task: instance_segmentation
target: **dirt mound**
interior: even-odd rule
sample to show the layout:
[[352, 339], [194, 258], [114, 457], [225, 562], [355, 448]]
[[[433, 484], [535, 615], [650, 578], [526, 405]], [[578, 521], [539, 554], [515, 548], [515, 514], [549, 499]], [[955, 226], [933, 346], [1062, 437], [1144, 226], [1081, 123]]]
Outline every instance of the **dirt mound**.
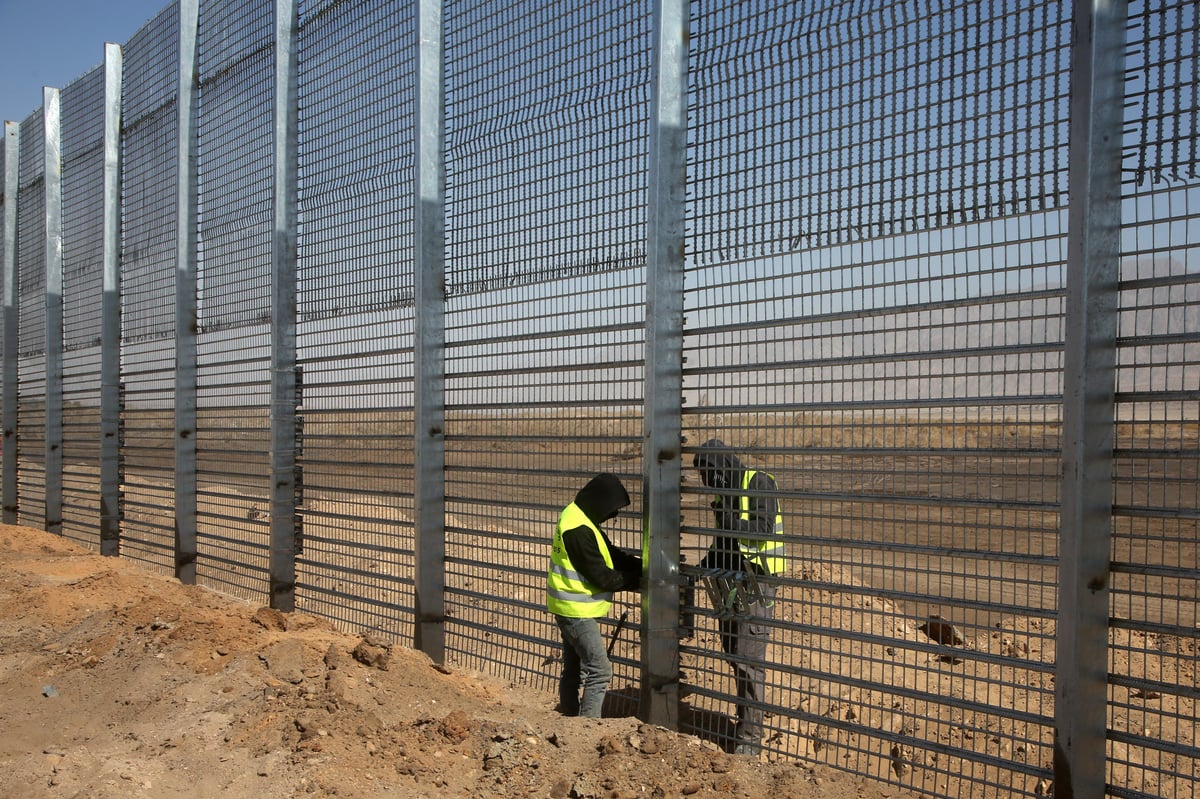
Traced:
[[731, 757], [709, 743], [625, 718], [593, 720], [565, 718], [552, 711], [552, 699], [478, 675], [443, 670], [417, 652], [379, 640], [348, 635], [309, 615], [276, 613], [146, 572], [130, 561], [99, 557], [59, 538], [28, 528], [5, 526], [0, 529], [0, 714], [5, 723], [0, 752], [6, 795], [13, 798], [222, 797], [229, 799], [302, 796], [373, 797], [551, 797], [555, 799], [616, 799], [642, 797], [895, 797], [900, 791], [820, 768]]

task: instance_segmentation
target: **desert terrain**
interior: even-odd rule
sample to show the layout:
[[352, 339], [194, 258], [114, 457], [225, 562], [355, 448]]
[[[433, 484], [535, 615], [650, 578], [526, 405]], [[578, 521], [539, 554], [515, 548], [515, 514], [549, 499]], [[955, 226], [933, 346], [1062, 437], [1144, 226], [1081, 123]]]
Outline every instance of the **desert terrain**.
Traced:
[[710, 742], [643, 724], [631, 716], [586, 720], [557, 715], [549, 696], [482, 675], [435, 665], [414, 650], [340, 632], [321, 619], [300, 613], [286, 615], [156, 575], [125, 559], [102, 558], [65, 539], [25, 527], [3, 526], [0, 530], [0, 715], [0, 766], [8, 799], [131, 799], [135, 797], [398, 797], [549, 797], [553, 799], [636, 799], [640, 797], [721, 797], [823, 799], [903, 797], [906, 792], [817, 765], [732, 757]]
[[[760, 450], [785, 428], [810, 436], [766, 462], [789, 495], [787, 528], [805, 540], [792, 549], [780, 593], [769, 658], [767, 751], [750, 772], [779, 771], [769, 792], [792, 797], [837, 782], [884, 795], [990, 796], [1045, 795], [1052, 791], [1058, 427], [1055, 419], [699, 419], [690, 441], [717, 429], [740, 449]], [[398, 643], [411, 640], [412, 508], [406, 495], [411, 465], [379, 461], [410, 434], [405, 418], [360, 419], [361, 429], [333, 420], [308, 425], [304, 502], [304, 549], [297, 564], [306, 590], [297, 598], [300, 612], [269, 631], [262, 624], [266, 487], [230, 476], [254, 472], [232, 455], [202, 465], [202, 583], [242, 598], [238, 601], [156, 576], [170, 569], [171, 488], [163, 473], [128, 465], [125, 551], [140, 561], [149, 587], [138, 602], [152, 607], [161, 589], [223, 603], [251, 640], [336, 636], [347, 652], [363, 641], [349, 632], [373, 629], [405, 673], [422, 674], [433, 687], [455, 676], [528, 714], [534, 737], [576, 722], [553, 715], [553, 681], [558, 665], [553, 627], [541, 610], [547, 520], [575, 487], [576, 477], [558, 470], [574, 445], [551, 420], [514, 440], [460, 423], [462, 442], [448, 455], [447, 676]], [[1110, 728], [1119, 740], [1112, 744], [1109, 779], [1113, 784], [1163, 797], [1194, 797], [1200, 777], [1196, 760], [1169, 755], [1171, 744], [1196, 737], [1195, 583], [1119, 575], [1111, 634]], [[653, 731], [735, 768], [743, 764], [720, 751], [727, 741], [732, 683], [701, 596], [696, 635], [680, 644], [686, 695], [679, 717], [685, 735]], [[132, 620], [133, 632], [103, 628], [93, 611], [24, 628], [47, 629], [39, 648], [89, 621], [109, 643], [58, 646], [88, 672], [123, 653], [112, 641], [163, 638], [166, 643], [225, 626], [211, 619], [169, 637], [175, 626], [155, 637], [136, 625], [156, 624], [124, 596], [108, 621]], [[641, 622], [636, 597], [621, 598], [630, 616], [613, 656], [616, 665], [609, 719], [587, 728], [598, 743], [608, 724], [640, 742], [648, 732], [635, 719]], [[1117, 559], [1149, 563], [1195, 564], [1195, 528], [1184, 521], [1120, 521], [1115, 541]], [[1117, 496], [1127, 505], [1159, 505], [1155, 492], [1174, 486], [1174, 503], [1195, 505], [1196, 462], [1170, 457], [1141, 463], [1141, 472], [1118, 466]], [[603, 440], [588, 464], [595, 469], [627, 473], [640, 466], [636, 419], [594, 419], [591, 428]], [[324, 661], [329, 641], [310, 648], [310, 678], [278, 686], [279, 714], [326, 706], [317, 687], [339, 686], [340, 675]], [[685, 474], [683, 548], [692, 564], [706, 547], [704, 501], [693, 474]], [[1165, 443], [1196, 441], [1197, 428], [1118, 427], [1118, 444], [1127, 449], [1170, 449]], [[222, 653], [220, 641], [198, 639], [193, 648], [211, 670], [242, 669], [279, 681], [255, 650], [236, 661]], [[939, 612], [954, 622], [962, 640], [950, 649], [932, 641], [922, 628], [930, 615]], [[387, 672], [353, 661], [356, 684], [382, 692]], [[499, 497], [479, 489], [503, 481], [507, 468], [527, 469], [539, 478], [520, 481]], [[104, 578], [84, 581], [90, 592], [140, 564], [101, 559]], [[614, 535], [628, 546], [637, 542], [639, 505], [615, 524]], [[24, 528], [6, 540], [54, 547], [66, 542]], [[294, 718], [262, 729], [281, 741], [303, 735]], [[95, 530], [83, 518], [67, 530], [79, 542], [95, 541]], [[639, 784], [631, 796], [659, 791], [671, 797], [672, 781]], [[61, 556], [63, 564], [85, 563], [87, 549]], [[27, 613], [45, 603], [5, 601]], [[246, 708], [208, 711], [243, 718]], [[469, 718], [486, 705], [465, 700]], [[688, 774], [692, 766], [671, 765], [670, 773]], [[394, 688], [412, 697], [417, 682]]]

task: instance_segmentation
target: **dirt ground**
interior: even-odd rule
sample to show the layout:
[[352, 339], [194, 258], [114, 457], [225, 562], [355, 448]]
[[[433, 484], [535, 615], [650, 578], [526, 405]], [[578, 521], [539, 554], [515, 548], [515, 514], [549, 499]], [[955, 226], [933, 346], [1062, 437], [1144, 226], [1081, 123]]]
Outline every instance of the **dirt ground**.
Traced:
[[819, 766], [729, 756], [710, 743], [643, 724], [634, 718], [578, 719], [557, 715], [548, 696], [479, 675], [435, 667], [423, 654], [337, 631], [324, 621], [301, 613], [288, 616], [150, 573], [128, 560], [101, 557], [58, 537], [30, 528], [0, 525], [0, 773], [5, 774], [2, 794], [12, 799], [152, 797], [397, 797], [550, 797], [554, 799], [636, 799], [642, 797], [762, 797], [802, 799], [905, 797], [906, 791]]

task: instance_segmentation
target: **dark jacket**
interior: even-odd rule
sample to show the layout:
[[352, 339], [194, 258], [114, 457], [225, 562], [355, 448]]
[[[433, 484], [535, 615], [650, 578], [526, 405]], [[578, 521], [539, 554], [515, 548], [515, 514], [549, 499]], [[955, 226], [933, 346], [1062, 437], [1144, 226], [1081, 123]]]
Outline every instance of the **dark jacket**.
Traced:
[[[751, 496], [749, 519], [742, 519], [740, 504], [743, 480], [747, 469], [737, 456], [720, 440], [712, 439], [703, 443], [692, 461], [705, 485], [714, 491], [715, 497], [711, 503], [716, 531], [712, 545], [700, 565], [705, 568], [742, 570], [744, 561], [737, 539], [766, 540], [773, 536], [778, 509], [777, 499], [770, 496]], [[777, 487], [773, 478], [765, 471], [756, 470], [747, 489], [751, 492], [774, 492]]]
[[563, 543], [572, 564], [587, 582], [604, 591], [637, 590], [640, 586], [642, 571], [642, 559], [614, 546], [602, 529], [602, 524], [616, 516], [621, 509], [631, 503], [627, 491], [615, 475], [602, 473], [593, 478], [576, 495], [574, 502], [596, 526], [607, 546], [614, 566], [610, 569], [604, 560], [592, 531], [583, 525], [563, 532]]

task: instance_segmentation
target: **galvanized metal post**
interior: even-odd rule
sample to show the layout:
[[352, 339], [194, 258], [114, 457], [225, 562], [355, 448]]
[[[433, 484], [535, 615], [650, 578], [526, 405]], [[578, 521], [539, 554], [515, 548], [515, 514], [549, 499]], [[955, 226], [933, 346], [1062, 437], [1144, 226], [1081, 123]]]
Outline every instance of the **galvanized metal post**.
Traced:
[[419, 0], [415, 136], [416, 150], [414, 254], [416, 308], [414, 370], [415, 391], [414, 428], [416, 525], [415, 530], [415, 613], [414, 647], [428, 655], [436, 664], [445, 661], [445, 620], [444, 601], [445, 579], [445, 373], [444, 368], [445, 310], [444, 123], [442, 0]]
[[178, 128], [177, 240], [175, 286], [176, 369], [174, 407], [175, 417], [175, 576], [183, 583], [194, 584], [196, 580], [197, 536], [197, 471], [196, 464], [197, 392], [197, 202], [197, 181], [195, 116], [197, 93], [197, 41], [199, 0], [179, 0], [179, 82], [177, 98]]
[[17, 220], [19, 180], [20, 124], [7, 120], [4, 124], [5, 140], [5, 158], [3, 224], [3, 322], [4, 328], [2, 362], [2, 406], [0, 412], [3, 429], [2, 454], [2, 521], [6, 524], [16, 524], [18, 520], [17, 441], [19, 301], [17, 266]]
[[1120, 169], [1124, 98], [1124, 57], [1127, 5], [1120, 0], [1079, 0], [1075, 3], [1071, 74], [1069, 182], [1070, 186], [1063, 425], [1063, 460], [1060, 597], [1057, 642], [1055, 758], [1055, 795], [1063, 799], [1101, 799], [1105, 794], [1109, 587], [1111, 541], [1113, 420], [1121, 211]]
[[44, 166], [45, 236], [44, 244], [45, 276], [45, 469], [44, 525], [46, 531], [58, 535], [62, 534], [63, 488], [63, 265], [61, 122], [59, 89], [44, 86], [43, 93]]
[[642, 671], [641, 710], [643, 720], [672, 729], [678, 728], [679, 676], [679, 593], [683, 291], [684, 241], [684, 193], [686, 178], [687, 0], [659, 0], [655, 8], [650, 136], [647, 263], [646, 372], [643, 538], [644, 582], [642, 597]]
[[271, 459], [272, 481], [270, 528], [270, 607], [289, 612], [295, 608], [296, 508], [295, 480], [297, 403], [296, 380], [296, 279], [297, 242], [296, 235], [297, 171], [297, 104], [295, 46], [297, 12], [295, 0], [276, 0], [274, 137], [275, 141], [274, 190], [274, 229], [272, 253], [272, 288]]
[[120, 216], [121, 163], [120, 151], [123, 57], [120, 45], [105, 43], [105, 79], [103, 151], [103, 252], [100, 401], [100, 550], [102, 555], [117, 556], [120, 550], [121, 494], [121, 387]]

